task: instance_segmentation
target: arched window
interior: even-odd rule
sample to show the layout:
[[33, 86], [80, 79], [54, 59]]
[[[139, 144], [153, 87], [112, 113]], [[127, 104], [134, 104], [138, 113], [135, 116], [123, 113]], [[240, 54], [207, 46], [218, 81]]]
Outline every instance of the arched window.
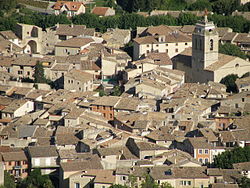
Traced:
[[214, 46], [213, 41], [211, 38], [210, 43], [210, 50], [213, 50], [213, 44]]
[[199, 49], [202, 50], [202, 40], [200, 38], [199, 45]]

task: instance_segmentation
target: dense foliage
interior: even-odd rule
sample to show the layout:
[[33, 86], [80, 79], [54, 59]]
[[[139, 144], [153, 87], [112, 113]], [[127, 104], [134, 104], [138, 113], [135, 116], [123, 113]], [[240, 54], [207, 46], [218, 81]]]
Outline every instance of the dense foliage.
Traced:
[[231, 150], [228, 150], [219, 155], [215, 157], [213, 165], [215, 166], [213, 167], [227, 169], [233, 168], [233, 163], [245, 162], [249, 162], [250, 160], [250, 147], [248, 146], [243, 148], [239, 147], [235, 148], [230, 151]]
[[150, 175], [146, 175], [144, 180], [141, 185], [141, 188], [174, 188], [171, 186], [172, 185], [166, 182], [159, 185], [158, 183], [154, 181], [152, 177]]
[[20, 188], [25, 188], [29, 187], [36, 188], [54, 188], [54, 187], [48, 175], [41, 175], [41, 171], [40, 169], [36, 169], [32, 171], [31, 171], [30, 175], [26, 178], [20, 182], [18, 182], [17, 187]]
[[0, 0], [0, 10], [8, 11], [16, 7], [16, 0]]
[[213, 12], [216, 12], [218, 14], [227, 15], [231, 15], [233, 11], [234, 11], [240, 8], [240, 0], [218, 0], [214, 2], [212, 6], [213, 8]]
[[219, 53], [226, 54], [226, 55], [230, 55], [239, 57], [243, 59], [246, 59], [247, 57], [245, 53], [241, 51], [241, 49], [237, 46], [233, 44], [229, 43], [224, 43], [226, 44], [220, 44], [219, 47]]
[[[146, 17], [139, 15], [135, 13], [126, 13], [118, 14], [114, 16], [106, 17], [99, 17], [93, 14], [89, 13], [79, 15], [75, 16], [71, 19], [67, 18], [64, 14], [56, 16], [57, 15], [50, 15], [33, 12], [27, 9], [22, 6], [18, 5], [20, 13], [18, 13], [11, 11], [3, 16], [0, 16], [0, 30], [14, 30], [15, 25], [18, 21], [20, 23], [36, 25], [42, 28], [47, 28], [53, 26], [58, 23], [63, 24], [70, 24], [71, 22], [75, 24], [83, 24], [89, 27], [98, 29], [96, 31], [105, 32], [109, 28], [133, 29], [134, 31], [138, 27], [145, 27], [153, 25], [154, 26], [163, 24], [168, 25], [191, 25], [196, 23], [201, 18], [195, 15], [188, 13], [181, 13], [178, 18], [173, 17], [169, 15], [151, 16]], [[228, 16], [226, 17], [222, 15], [214, 14], [210, 16], [209, 15], [209, 19], [215, 22], [216, 25], [220, 27], [230, 27], [236, 32], [248, 32], [250, 29], [250, 22], [244, 18], [240, 16]], [[210, 9], [208, 5], [208, 0], [197, 0], [195, 3], [190, 5], [188, 9], [192, 10], [197, 9], [201, 10], [205, 7]], [[171, 2], [171, 0], [164, 0], [160, 4], [161, 0], [157, 0], [148, 2], [157, 7], [157, 1], [160, 5], [158, 6], [163, 6], [165, 2]], [[107, 5], [113, 6], [114, 1], [111, 0], [106, 1]], [[147, 5], [143, 5], [139, 4], [144, 0], [137, 0], [140, 8]], [[9, 7], [13, 7], [13, 5], [9, 5]], [[126, 3], [126, 0], [121, 2]], [[7, 5], [1, 4], [5, 7]], [[120, 6], [117, 4], [116, 8]], [[179, 3], [174, 3], [177, 5]]]
[[186, 8], [187, 6], [187, 4], [185, 0], [145, 0], [117, 0], [118, 5], [120, 5], [125, 11], [130, 12], [145, 11], [151, 11], [155, 9], [175, 10], [182, 10]]
[[246, 177], [241, 177], [243, 178], [237, 179], [237, 182], [240, 188], [249, 188], [250, 186], [250, 179]]
[[226, 91], [229, 92], [237, 93], [238, 91], [237, 85], [236, 85], [235, 81], [239, 78], [238, 75], [234, 74], [229, 74], [231, 75], [228, 75], [221, 80], [220, 83], [224, 84], [227, 88]]
[[3, 188], [15, 188], [16, 187], [15, 184], [14, 177], [10, 175], [7, 171], [4, 171], [4, 185], [0, 187]]
[[188, 1], [182, 0], [129, 0], [117, 0], [118, 5], [122, 7], [125, 11], [129, 12], [146, 11], [151, 11], [156, 9], [165, 10], [201, 10], [207, 9], [209, 10], [219, 14], [230, 15], [233, 11], [238, 10], [249, 10], [249, 5], [240, 5], [240, 1], [238, 0], [199, 0], [192, 2], [191, 0], [188, 4]]
[[46, 79], [44, 73], [44, 69], [42, 63], [38, 62], [37, 62], [35, 66], [34, 78], [34, 82], [37, 83], [46, 83]]
[[241, 16], [225, 16], [217, 14], [214, 14], [208, 17], [210, 21], [211, 20], [214, 21], [215, 24], [219, 27], [228, 27], [232, 28], [234, 32], [249, 32], [250, 28], [250, 21], [247, 20]]
[[109, 187], [110, 188], [129, 188], [127, 186], [119, 185], [120, 184], [116, 184]]

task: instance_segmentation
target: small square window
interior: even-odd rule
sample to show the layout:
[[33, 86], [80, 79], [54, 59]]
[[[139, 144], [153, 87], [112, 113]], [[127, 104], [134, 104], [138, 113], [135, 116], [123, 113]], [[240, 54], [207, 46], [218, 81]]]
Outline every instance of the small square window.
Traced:
[[175, 52], [178, 52], [178, 49], [175, 49]]
[[199, 149], [199, 154], [202, 154], [202, 149]]
[[208, 150], [206, 148], [205, 153], [206, 154], [208, 154]]

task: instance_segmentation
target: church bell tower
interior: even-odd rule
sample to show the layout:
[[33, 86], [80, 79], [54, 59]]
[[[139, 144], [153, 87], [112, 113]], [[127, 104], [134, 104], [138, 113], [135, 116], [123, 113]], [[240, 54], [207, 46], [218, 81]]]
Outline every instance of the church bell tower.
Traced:
[[204, 20], [197, 23], [195, 27], [195, 30], [192, 36], [192, 66], [193, 68], [202, 69], [202, 70], [217, 61], [218, 61], [218, 42], [219, 38], [215, 26], [213, 22], [209, 22], [207, 16], [207, 11], [205, 11]]

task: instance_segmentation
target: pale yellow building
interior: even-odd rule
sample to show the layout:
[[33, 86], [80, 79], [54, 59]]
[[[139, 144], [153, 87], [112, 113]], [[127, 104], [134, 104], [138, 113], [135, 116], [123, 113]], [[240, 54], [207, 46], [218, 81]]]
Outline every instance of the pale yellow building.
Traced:
[[93, 80], [94, 76], [93, 75], [80, 70], [71, 69], [64, 77], [64, 89], [69, 90], [73, 90], [81, 92], [89, 91], [93, 91]]
[[80, 53], [83, 49], [87, 48], [90, 44], [94, 42], [94, 40], [90, 38], [82, 38], [78, 37], [80, 38], [71, 38], [67, 40], [63, 41], [60, 42], [55, 45], [55, 55], [57, 56], [61, 56], [76, 55]]
[[189, 36], [182, 33], [176, 30], [174, 30], [169, 27], [164, 25], [160, 25], [160, 26], [151, 27], [147, 28], [144, 32], [141, 33], [140, 37], [134, 39], [133, 50], [133, 56], [134, 60], [138, 60], [142, 55], [148, 56], [146, 55], [153, 52], [160, 53], [167, 53], [169, 56], [171, 58], [178, 54], [187, 48], [192, 46], [192, 40]]

